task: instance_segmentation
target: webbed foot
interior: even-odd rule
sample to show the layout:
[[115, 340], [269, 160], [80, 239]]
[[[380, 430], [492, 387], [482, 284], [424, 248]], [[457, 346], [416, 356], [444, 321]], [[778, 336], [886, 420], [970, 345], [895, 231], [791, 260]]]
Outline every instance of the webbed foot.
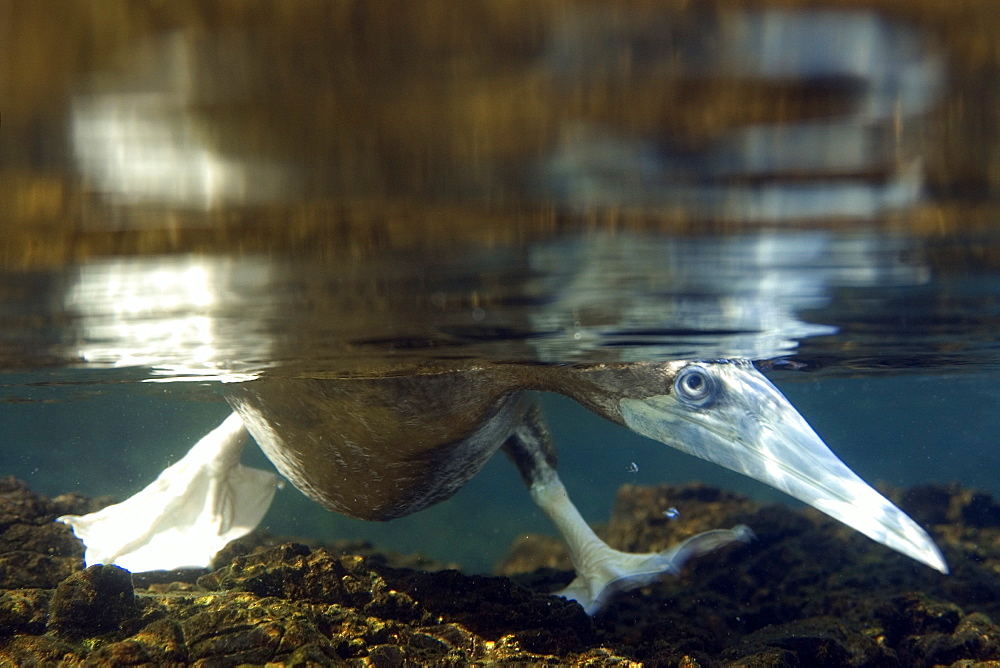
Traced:
[[756, 537], [747, 525], [739, 525], [727, 530], [714, 530], [695, 535], [664, 551], [656, 553], [636, 554], [614, 550], [602, 542], [591, 544], [577, 566], [577, 575], [571, 584], [555, 594], [578, 602], [590, 616], [595, 614], [616, 594], [649, 585], [666, 574], [678, 575], [687, 561], [735, 542], [748, 543]]
[[688, 560], [735, 542], [749, 543], [755, 536], [748, 526], [742, 525], [726, 530], [714, 530], [695, 535], [664, 552], [641, 554], [625, 553], [612, 548], [595, 534], [570, 499], [555, 469], [555, 456], [549, 434], [536, 405], [526, 412], [524, 419], [504, 444], [504, 450], [519, 469], [535, 502], [551, 520], [565, 541], [577, 575], [569, 586], [555, 594], [578, 602], [589, 615], [593, 615], [617, 593], [641, 587], [654, 582], [664, 574], [678, 574]]
[[204, 437], [179, 461], [166, 469], [148, 486], [125, 501], [84, 516], [65, 515], [56, 520], [70, 525], [74, 533], [86, 545], [85, 564], [116, 564], [133, 572], [209, 566], [214, 555], [229, 542], [248, 533], [257, 526], [267, 511], [279, 482], [275, 474], [243, 466], [239, 461], [247, 434], [241, 419], [235, 413]]

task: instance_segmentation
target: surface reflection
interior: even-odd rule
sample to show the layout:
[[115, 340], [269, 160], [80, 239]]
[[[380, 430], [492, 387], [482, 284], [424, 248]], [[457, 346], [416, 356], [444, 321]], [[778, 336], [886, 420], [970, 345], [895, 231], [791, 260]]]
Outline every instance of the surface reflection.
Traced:
[[130, 57], [131, 69], [111, 85], [93, 84], [97, 91], [74, 96], [70, 120], [73, 151], [79, 172], [88, 186], [119, 204], [154, 204], [204, 209], [232, 204], [253, 204], [286, 198], [294, 194], [289, 174], [279, 167], [257, 160], [248, 154], [229, 155], [215, 146], [213, 120], [199, 111], [205, 104], [244, 104], [248, 93], [246, 83], [230, 80], [232, 67], [226, 67], [227, 84], [205, 94], [203, 76], [230, 63], [218, 62], [220, 52], [237, 62], [251, 57], [247, 40], [231, 38], [216, 44], [215, 54], [198, 48], [191, 38], [179, 32], [142, 44]]
[[[632, 7], [535, 16], [534, 34], [510, 60], [497, 42], [439, 45], [428, 50], [413, 36], [412, 58], [388, 63], [384, 45], [363, 40], [311, 45], [308, 59], [294, 61], [286, 46], [247, 30], [224, 30], [206, 35], [181, 30], [122, 47], [115, 72], [84, 76], [71, 103], [71, 141], [76, 167], [85, 186], [113, 203], [204, 209], [295, 200], [306, 195], [549, 204], [571, 212], [620, 207], [683, 211], [689, 215], [750, 221], [843, 217], [867, 217], [918, 203], [924, 185], [923, 156], [928, 147], [919, 124], [942, 96], [944, 60], [918, 31], [869, 11], [760, 9], [649, 16]], [[731, 89], [776, 94], [761, 107], [711, 121]], [[503, 106], [513, 93], [532, 91], [521, 109]], [[298, 96], [294, 103], [272, 84], [279, 81]]]
[[[77, 353], [86, 363], [97, 366], [129, 366], [152, 367], [160, 374], [238, 379], [240, 370], [251, 360], [256, 369], [267, 365], [271, 356], [271, 337], [259, 331], [259, 324], [267, 320], [267, 290], [271, 283], [270, 268], [264, 261], [235, 261], [224, 258], [168, 258], [147, 260], [122, 259], [91, 263], [80, 268], [75, 280], [65, 296], [63, 309], [77, 322], [74, 332], [79, 341]], [[255, 315], [244, 319], [247, 312]]]
[[[858, 236], [814, 232], [714, 238], [678, 238], [590, 235], [514, 249], [469, 248], [466, 252], [448, 256], [398, 255], [376, 262], [304, 265], [279, 259], [206, 257], [112, 260], [82, 266], [62, 301], [63, 319], [73, 323], [70, 337], [77, 342], [69, 354], [95, 366], [150, 366], [162, 377], [241, 379], [277, 366], [294, 373], [354, 374], [464, 358], [488, 361], [583, 362], [726, 358], [768, 359], [793, 353], [801, 340], [839, 331], [821, 317], [840, 287], [878, 287], [883, 290], [926, 284], [930, 274], [910, 240], [882, 235]], [[869, 299], [868, 309], [878, 310], [878, 299]]]
[[[651, 36], [660, 24], [607, 22], [603, 16], [577, 16], [561, 25], [548, 58], [557, 80], [593, 86], [606, 85], [610, 63], [628, 53], [631, 77], [688, 78], [687, 85], [728, 79], [733, 86], [795, 83], [784, 104], [801, 105], [823, 100], [816, 108], [776, 122], [739, 124], [700, 138], [667, 130], [641, 135], [610, 125], [564, 125], [561, 141], [544, 167], [549, 191], [572, 209], [626, 205], [652, 208], [677, 205], [709, 215], [748, 220], [783, 220], [835, 216], [870, 218], [888, 209], [910, 206], [920, 200], [923, 184], [922, 150], [913, 134], [914, 122], [933, 109], [942, 92], [943, 60], [916, 31], [869, 11], [763, 9], [725, 13], [716, 24], [665, 39]], [[706, 42], [719, 45], [716, 49], [697, 48]]]
[[978, 56], [955, 35], [990, 36], [989, 25], [930, 7], [861, 10], [855, 3], [808, 9], [631, 3], [564, 7], [539, 3], [323, 2], [282, 9], [179, 2], [161, 10], [135, 4], [114, 15], [95, 6], [71, 4], [77, 23], [56, 24], [25, 4], [11, 8], [18, 48], [33, 54], [64, 44], [60, 58], [12, 73], [28, 92], [4, 118], [0, 167], [17, 173], [24, 190], [0, 184], [0, 207], [16, 212], [0, 234], [4, 368], [43, 364], [153, 368], [163, 378], [233, 378], [273, 371], [358, 375], [458, 359], [558, 363], [797, 355], [817, 365], [914, 364], [989, 359], [993, 321], [990, 286], [969, 297], [952, 277], [989, 275], [999, 263], [992, 210], [923, 199], [994, 181], [995, 163], [979, 149], [994, 145], [993, 105], [966, 102], [978, 85], [988, 101], [995, 92]]
[[806, 233], [791, 235], [762, 234], [709, 239], [590, 238], [562, 244], [541, 245], [532, 250], [531, 261], [549, 295], [547, 303], [530, 314], [534, 330], [553, 334], [531, 339], [541, 358], [548, 361], [607, 359], [622, 360], [735, 357], [766, 359], [794, 352], [801, 338], [836, 334], [837, 328], [821, 321], [806, 321], [801, 312], [828, 307], [836, 288], [848, 285], [889, 287], [918, 285], [930, 280], [927, 268], [904, 253], [912, 244], [905, 239], [882, 236], [836, 236], [824, 233]]

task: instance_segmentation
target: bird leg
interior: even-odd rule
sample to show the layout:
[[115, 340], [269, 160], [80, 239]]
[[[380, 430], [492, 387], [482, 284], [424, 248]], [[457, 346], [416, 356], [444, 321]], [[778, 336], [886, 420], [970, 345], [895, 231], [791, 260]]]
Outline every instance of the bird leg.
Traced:
[[728, 530], [713, 530], [693, 536], [665, 551], [640, 554], [627, 553], [613, 549], [595, 534], [570, 499], [556, 471], [556, 458], [550, 435], [537, 405], [533, 405], [521, 423], [504, 444], [504, 450], [518, 468], [535, 502], [549, 517], [567, 544], [576, 575], [571, 584], [555, 594], [578, 602], [589, 615], [595, 614], [617, 593], [645, 586], [654, 582], [666, 573], [677, 575], [688, 560], [734, 542], [749, 542], [753, 537], [752, 531], [743, 524]]

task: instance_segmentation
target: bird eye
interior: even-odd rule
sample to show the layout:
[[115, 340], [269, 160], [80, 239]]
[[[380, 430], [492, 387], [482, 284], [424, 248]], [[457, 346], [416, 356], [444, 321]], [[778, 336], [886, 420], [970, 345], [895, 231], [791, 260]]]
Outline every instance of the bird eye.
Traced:
[[681, 370], [675, 379], [674, 386], [678, 399], [687, 404], [700, 409], [714, 403], [718, 393], [718, 384], [715, 378], [703, 367], [696, 365], [690, 365]]

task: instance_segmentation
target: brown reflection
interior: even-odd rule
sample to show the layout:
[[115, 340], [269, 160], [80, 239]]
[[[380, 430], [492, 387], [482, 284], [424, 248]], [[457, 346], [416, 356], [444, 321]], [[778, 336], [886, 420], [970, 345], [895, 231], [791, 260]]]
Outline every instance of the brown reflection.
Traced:
[[[793, 3], [766, 5], [617, 3], [611, 7], [520, 2], [422, 3], [308, 2], [285, 8], [266, 3], [23, 3], [0, 3], [5, 32], [0, 44], [4, 111], [0, 145], [0, 204], [8, 219], [0, 239], [0, 262], [9, 267], [54, 264], [101, 255], [192, 251], [286, 251], [339, 257], [467, 242], [512, 244], [582, 227], [727, 231], [744, 229], [748, 221], [832, 223], [873, 219], [931, 234], [967, 225], [968, 217], [921, 201], [924, 194], [980, 198], [995, 192], [996, 54], [992, 46], [998, 20], [989, 3], [875, 2], [870, 10], [842, 1], [798, 11]], [[787, 64], [767, 59], [768, 49], [789, 55]]]

